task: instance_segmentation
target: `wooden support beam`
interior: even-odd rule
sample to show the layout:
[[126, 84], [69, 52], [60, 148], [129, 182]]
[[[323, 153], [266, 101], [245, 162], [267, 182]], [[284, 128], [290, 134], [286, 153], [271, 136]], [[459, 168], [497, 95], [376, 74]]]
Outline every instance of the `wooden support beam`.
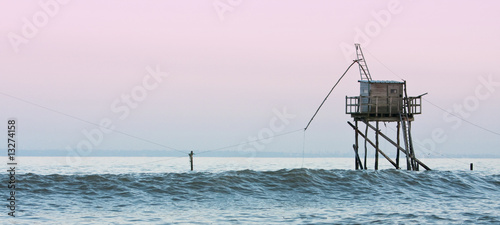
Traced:
[[375, 144], [364, 135], [363, 136], [362, 132], [357, 129], [352, 123], [348, 122], [348, 123], [361, 137], [365, 138], [366, 141], [375, 148], [377, 152], [378, 152], [383, 156], [397, 169], [399, 169], [393, 161], [383, 152], [378, 148], [377, 148]]
[[[409, 144], [412, 156], [414, 157], [412, 158], [416, 158], [415, 153], [415, 151], [413, 147], [413, 144], [411, 132], [411, 121], [408, 121], [408, 130]], [[418, 163], [415, 162], [415, 160], [412, 160], [414, 170], [417, 171], [419, 171], [419, 167]]]
[[404, 141], [405, 148], [405, 152], [407, 152], [408, 154], [404, 153], [406, 154], [406, 160], [407, 170], [411, 170], [412, 168], [411, 159], [410, 161], [411, 154], [408, 143], [407, 130], [406, 121], [403, 120], [401, 115], [400, 115], [402, 126], [403, 129], [402, 129]]
[[363, 169], [363, 165], [361, 161], [358, 153], [357, 148], [354, 144], [353, 147], [355, 154], [355, 158], [356, 170], [360, 169], [359, 168]]
[[[365, 138], [364, 145], [364, 151], [365, 149], [364, 156], [364, 169], [367, 170], [367, 141]], [[366, 126], [365, 133], [364, 135], [367, 137], [368, 135], [368, 126]]]
[[[378, 170], [378, 166], [379, 156], [378, 151], [375, 151], [375, 170]], [[375, 135], [375, 139], [376, 145], [375, 149], [379, 149], [379, 137], [378, 132]], [[377, 130], [379, 130], [379, 121], [376, 121], [376, 126]], [[395, 164], [396, 168], [398, 167]]]
[[[400, 146], [400, 123], [398, 120], [397, 125], [397, 145]], [[399, 163], [400, 153], [399, 149], [397, 149], [396, 156], [396, 163], [397, 167], [399, 167]]]
[[385, 135], [379, 131], [374, 127], [368, 123], [364, 121], [371, 129], [376, 130], [374, 131], [380, 134], [380, 136], [381, 136], [396, 147], [402, 152], [406, 154], [406, 155], [410, 157], [427, 170], [431, 170], [431, 169], [415, 157], [410, 155], [408, 152]]
[[[358, 170], [361, 165], [361, 169], [363, 169], [363, 165], [358, 162], [362, 162], [359, 159], [358, 148], [359, 144], [358, 146], [358, 134], [359, 133], [355, 132], [355, 145], [352, 147], [354, 147], [355, 155], [355, 169]], [[355, 121], [355, 125], [357, 129], [358, 127], [358, 121]]]

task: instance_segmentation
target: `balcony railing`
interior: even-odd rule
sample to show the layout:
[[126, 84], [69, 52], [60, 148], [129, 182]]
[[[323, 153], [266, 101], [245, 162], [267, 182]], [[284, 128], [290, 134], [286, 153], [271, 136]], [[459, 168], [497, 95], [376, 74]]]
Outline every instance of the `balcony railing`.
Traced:
[[408, 105], [408, 114], [421, 114], [421, 96], [417, 97], [407, 97], [409, 98], [396, 97], [358, 96], [350, 97], [346, 96], [346, 114], [373, 114], [377, 115], [381, 114], [388, 115], [394, 115], [404, 113], [403, 107], [406, 101]]

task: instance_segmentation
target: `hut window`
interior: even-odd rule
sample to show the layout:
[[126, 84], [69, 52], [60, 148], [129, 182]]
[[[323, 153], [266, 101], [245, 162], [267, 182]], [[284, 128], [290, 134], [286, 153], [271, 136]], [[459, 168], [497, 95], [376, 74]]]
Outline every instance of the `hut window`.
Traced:
[[391, 89], [390, 93], [393, 94], [397, 94], [397, 89]]

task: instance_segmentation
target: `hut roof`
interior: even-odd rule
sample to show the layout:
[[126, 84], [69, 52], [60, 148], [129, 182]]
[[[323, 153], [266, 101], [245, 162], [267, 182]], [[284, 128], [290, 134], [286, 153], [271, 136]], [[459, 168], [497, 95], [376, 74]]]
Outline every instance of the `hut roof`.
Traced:
[[357, 82], [370, 83], [389, 83], [398, 84], [402, 84], [405, 82], [398, 81], [382, 80], [360, 80]]

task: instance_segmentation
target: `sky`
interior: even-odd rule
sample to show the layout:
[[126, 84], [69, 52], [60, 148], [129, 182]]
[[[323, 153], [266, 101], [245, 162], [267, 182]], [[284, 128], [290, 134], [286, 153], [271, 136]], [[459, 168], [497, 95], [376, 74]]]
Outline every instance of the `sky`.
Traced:
[[[0, 10], [0, 77], [1, 122], [16, 118], [18, 149], [35, 151], [64, 150], [70, 155], [86, 156], [98, 151], [111, 150], [136, 151], [173, 149], [181, 155], [189, 151], [209, 151], [221, 148], [225, 151], [294, 153], [308, 153], [350, 155], [355, 135], [346, 122], [352, 120], [345, 112], [345, 96], [359, 95], [359, 70], [354, 66], [334, 91], [306, 132], [301, 132], [330, 89], [354, 59], [354, 43], [361, 43], [373, 80], [407, 80], [409, 96], [426, 94], [421, 115], [417, 115], [412, 130], [418, 156], [427, 157], [467, 155], [500, 156], [500, 123], [497, 116], [500, 109], [500, 74], [498, 53], [500, 49], [499, 1], [312, 1], [282, 0], [128, 1], [65, 1], [61, 0], [21, 1], [2, 0]], [[380, 126], [382, 131], [394, 136], [394, 122]], [[381, 149], [396, 152], [392, 146], [384, 142]], [[0, 132], [5, 138], [8, 131], [4, 128]], [[268, 138], [252, 143], [244, 143], [260, 138]]]

